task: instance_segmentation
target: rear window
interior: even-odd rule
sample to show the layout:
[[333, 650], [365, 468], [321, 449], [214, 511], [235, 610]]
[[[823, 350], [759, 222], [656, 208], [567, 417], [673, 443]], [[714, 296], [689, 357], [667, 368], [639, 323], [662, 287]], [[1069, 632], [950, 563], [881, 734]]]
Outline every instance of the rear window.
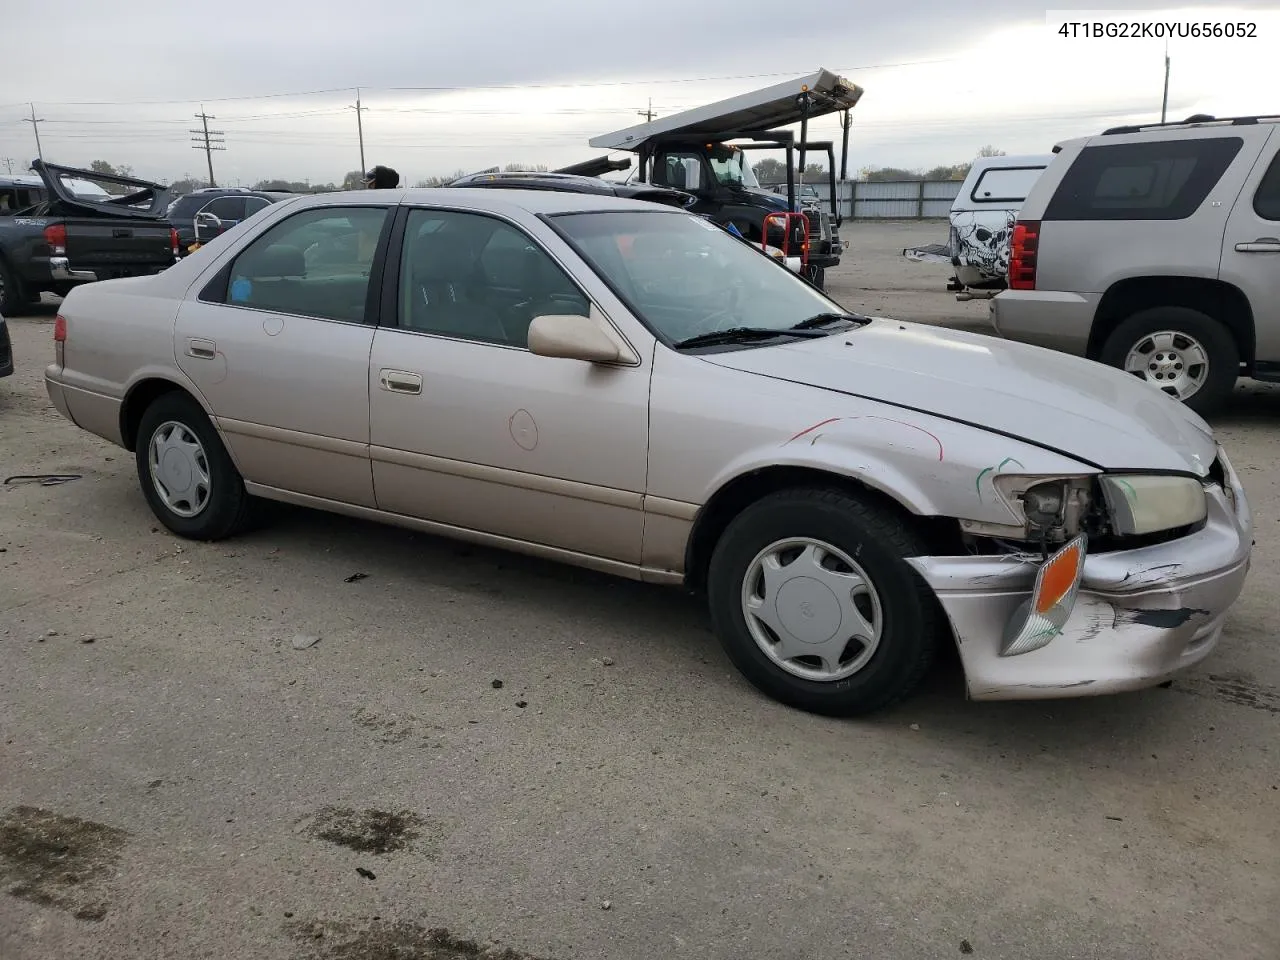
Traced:
[[1180, 220], [1192, 215], [1224, 174], [1244, 143], [1240, 137], [1213, 138], [1091, 146], [1085, 148], [1067, 172], [1044, 214], [1043, 220]]
[[1253, 204], [1255, 212], [1263, 219], [1273, 221], [1280, 221], [1280, 153], [1277, 153], [1263, 177], [1257, 189]]
[[998, 203], [1021, 202], [1025, 200], [1031, 189], [1042, 173], [1045, 167], [1027, 167], [992, 168], [983, 172], [971, 192], [970, 199], [976, 203]]

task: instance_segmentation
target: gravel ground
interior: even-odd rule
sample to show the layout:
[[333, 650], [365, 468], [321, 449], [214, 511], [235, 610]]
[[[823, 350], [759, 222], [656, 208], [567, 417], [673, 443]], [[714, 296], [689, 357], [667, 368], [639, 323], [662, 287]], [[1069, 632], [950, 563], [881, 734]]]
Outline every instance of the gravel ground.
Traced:
[[[1269, 599], [1280, 592], [1280, 549], [1269, 532], [1278, 521], [1276, 391], [1245, 386], [1218, 425], [1249, 490], [1259, 528], [1255, 567], [1217, 654], [1169, 688], [1110, 698], [1033, 704], [968, 704], [955, 662], [941, 662], [916, 698], [875, 719], [844, 723], [791, 711], [756, 695], [726, 663], [697, 604], [672, 592], [340, 518], [281, 507], [267, 528], [221, 545], [186, 544], [158, 530], [138, 491], [131, 457], [66, 424], [47, 403], [40, 377], [49, 352], [53, 307], [11, 322], [19, 373], [0, 382], [0, 474], [79, 474], [63, 486], [0, 486], [0, 958], [9, 960], [254, 957], [258, 960], [456, 960], [499, 940], [514, 958], [932, 958], [1250, 960], [1280, 957], [1280, 755], [1280, 668]], [[854, 251], [830, 282], [846, 307], [985, 330], [986, 304], [953, 301], [942, 268], [903, 261], [901, 247], [940, 239], [941, 224], [847, 225]]]

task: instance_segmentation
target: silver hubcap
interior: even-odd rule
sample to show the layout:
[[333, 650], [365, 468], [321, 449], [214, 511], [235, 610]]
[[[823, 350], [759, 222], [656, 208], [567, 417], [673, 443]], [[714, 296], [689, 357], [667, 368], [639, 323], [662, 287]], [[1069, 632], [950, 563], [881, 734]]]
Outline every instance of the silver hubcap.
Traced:
[[834, 681], [847, 678], [863, 668], [877, 649], [884, 624], [879, 596], [868, 575], [851, 557], [829, 544], [808, 538], [795, 538], [774, 542], [759, 553], [748, 567], [742, 587], [741, 602], [746, 624], [754, 640], [769, 659], [788, 673], [807, 680]]
[[211, 489], [211, 483], [207, 456], [198, 438], [187, 426], [175, 421], [166, 421], [156, 430], [150, 442], [149, 461], [151, 478], [156, 491], [168, 509], [180, 517], [193, 518], [207, 506]]
[[1124, 368], [1127, 372], [1145, 379], [1180, 400], [1185, 400], [1194, 394], [1203, 386], [1209, 371], [1208, 353], [1196, 339], [1178, 331], [1160, 331], [1146, 336], [1135, 344], [1126, 357]]

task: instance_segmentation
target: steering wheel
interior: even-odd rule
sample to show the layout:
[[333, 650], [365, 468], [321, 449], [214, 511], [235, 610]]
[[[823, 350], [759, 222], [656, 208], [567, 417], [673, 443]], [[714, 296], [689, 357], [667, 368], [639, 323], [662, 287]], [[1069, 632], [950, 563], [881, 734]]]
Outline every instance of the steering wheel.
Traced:
[[734, 286], [730, 291], [728, 303], [697, 321], [693, 324], [697, 333], [709, 332], [716, 332], [729, 327], [739, 325], [739, 320], [737, 312], [740, 290]]

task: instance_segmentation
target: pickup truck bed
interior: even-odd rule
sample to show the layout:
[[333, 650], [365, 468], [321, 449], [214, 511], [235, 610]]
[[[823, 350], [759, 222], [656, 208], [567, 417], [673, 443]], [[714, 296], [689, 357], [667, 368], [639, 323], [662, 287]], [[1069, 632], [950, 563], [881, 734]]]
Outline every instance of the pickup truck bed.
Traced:
[[[20, 308], [37, 300], [43, 291], [62, 296], [79, 283], [157, 273], [176, 262], [176, 235], [163, 214], [169, 198], [165, 187], [122, 177], [112, 177], [36, 162], [33, 166], [49, 186], [49, 199], [36, 207], [12, 216], [0, 217], [0, 313], [16, 314]], [[62, 178], [89, 178], [122, 184], [131, 191], [119, 198], [93, 199], [73, 194]]]

